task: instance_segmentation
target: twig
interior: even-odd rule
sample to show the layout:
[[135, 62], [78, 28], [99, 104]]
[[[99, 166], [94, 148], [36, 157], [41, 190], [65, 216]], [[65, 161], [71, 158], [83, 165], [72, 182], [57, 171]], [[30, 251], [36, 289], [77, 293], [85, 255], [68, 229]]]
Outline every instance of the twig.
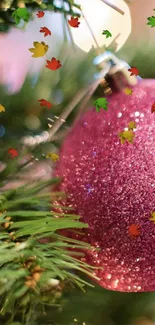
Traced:
[[95, 83], [94, 88], [93, 86], [85, 97], [80, 107], [79, 106], [79, 111], [77, 115], [76, 120], [80, 119], [79, 118], [82, 114], [83, 112], [84, 114], [85, 108], [89, 100], [95, 91], [98, 86], [98, 84], [96, 85]]
[[100, 0], [102, 1], [110, 7], [115, 10], [119, 13], [123, 15], [125, 14], [125, 12], [121, 10], [121, 9], [114, 5], [109, 2], [109, 0]]
[[109, 67], [107, 64], [107, 68], [105, 71], [105, 69], [100, 73], [100, 77], [99, 79], [94, 81], [94, 83], [85, 89], [79, 91], [77, 95], [75, 96], [71, 102], [64, 110], [57, 121], [56, 121], [51, 129], [48, 133], [49, 133], [49, 138], [48, 136], [47, 142], [49, 142], [54, 139], [52, 138], [64, 122], [61, 120], [65, 120], [68, 116], [73, 110], [76, 106], [81, 100], [81, 99], [89, 93], [88, 99], [84, 102], [86, 106], [87, 102], [96, 89], [107, 73], [108, 70], [109, 72]]
[[[100, 80], [98, 84], [98, 80], [97, 80], [96, 84], [95, 82], [93, 87], [92, 85], [92, 87], [88, 93], [85, 97], [80, 107], [79, 106], [79, 111], [77, 115], [76, 120], [80, 119], [79, 118], [85, 111], [86, 106], [89, 100], [93, 94], [100, 83], [102, 81], [104, 82], [105, 81], [104, 77], [101, 77], [101, 79], [98, 79]], [[110, 67], [107, 63], [107, 67], [103, 70], [104, 76], [108, 73]], [[103, 69], [103, 67], [101, 68]]]
[[87, 93], [89, 89], [88, 88], [86, 89], [81, 89], [69, 104], [64, 110], [62, 114], [60, 115], [59, 120], [56, 121], [52, 127], [50, 131], [48, 131], [49, 135], [47, 142], [51, 142], [49, 141], [53, 140], [53, 137], [58, 130], [64, 122], [61, 120], [65, 120], [68, 116], [73, 110], [76, 106], [86, 94]]
[[96, 51], [98, 56], [100, 54], [101, 54], [100, 46], [99, 45], [97, 41], [93, 31], [92, 30], [90, 25], [83, 12], [81, 8], [81, 10], [82, 14], [85, 21], [89, 30], [94, 41], [97, 47]]
[[53, 136], [53, 141], [58, 141], [64, 138], [66, 135], [70, 130], [70, 128], [63, 130], [57, 133], [57, 135]]

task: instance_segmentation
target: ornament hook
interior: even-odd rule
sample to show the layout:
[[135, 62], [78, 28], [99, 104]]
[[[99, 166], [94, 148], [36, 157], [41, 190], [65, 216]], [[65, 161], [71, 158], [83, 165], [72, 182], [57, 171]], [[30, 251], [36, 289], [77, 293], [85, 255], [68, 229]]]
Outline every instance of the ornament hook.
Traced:
[[94, 78], [96, 79], [100, 78], [101, 72], [103, 73], [104, 68], [106, 72], [108, 64], [109, 70], [105, 78], [105, 80], [107, 76], [107, 80], [111, 80], [114, 85], [116, 89], [121, 89], [128, 86], [133, 86], [137, 84], [139, 79], [143, 79], [139, 76], [138, 77], [134, 76], [131, 76], [129, 71], [127, 70], [131, 68], [125, 61], [124, 61], [117, 58], [113, 53], [109, 51], [105, 51], [105, 52], [95, 57], [94, 61], [93, 59], [93, 64], [97, 66], [101, 71], [97, 73], [94, 74]]

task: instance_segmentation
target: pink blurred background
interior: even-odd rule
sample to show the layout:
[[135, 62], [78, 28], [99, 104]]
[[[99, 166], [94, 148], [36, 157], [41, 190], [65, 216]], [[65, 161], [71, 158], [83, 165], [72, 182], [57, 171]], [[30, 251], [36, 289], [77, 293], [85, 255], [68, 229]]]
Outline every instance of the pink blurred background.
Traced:
[[[0, 36], [0, 83], [9, 86], [9, 92], [12, 93], [19, 91], [25, 80], [27, 73], [33, 75], [39, 72], [46, 62], [45, 57], [36, 59], [32, 58], [32, 53], [27, 50], [33, 46], [33, 41], [45, 41], [49, 45], [48, 56], [51, 59], [52, 56], [56, 56], [60, 47], [63, 42], [63, 31], [62, 18], [60, 14], [55, 14], [46, 12], [46, 14], [41, 20], [36, 18], [36, 13], [33, 14], [34, 20], [28, 23], [26, 27], [25, 31], [18, 28], [13, 28], [7, 33], [1, 33]], [[45, 39], [40, 32], [40, 28], [46, 26], [52, 31], [52, 36]]]

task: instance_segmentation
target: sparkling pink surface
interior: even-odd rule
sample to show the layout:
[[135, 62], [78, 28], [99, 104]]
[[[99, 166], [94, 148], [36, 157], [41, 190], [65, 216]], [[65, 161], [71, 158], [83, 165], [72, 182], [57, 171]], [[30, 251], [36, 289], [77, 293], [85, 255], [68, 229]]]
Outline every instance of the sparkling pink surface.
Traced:
[[[61, 156], [57, 171], [57, 175], [65, 177], [60, 189], [69, 194], [68, 204], [74, 206], [76, 211], [89, 225], [89, 231], [86, 231], [83, 239], [96, 246], [101, 248], [100, 252], [93, 251], [86, 254], [86, 262], [104, 268], [95, 272], [100, 279], [100, 285], [111, 290], [131, 292], [144, 291], [155, 291], [155, 223], [149, 220], [151, 211], [155, 211], [155, 115], [151, 113], [151, 107], [155, 99], [155, 80], [143, 80], [135, 87], [131, 96], [121, 93], [108, 97], [109, 105], [108, 111], [101, 110], [98, 114], [94, 108], [88, 111], [84, 116], [75, 126], [65, 141], [61, 151]], [[134, 143], [120, 144], [118, 133], [124, 130], [130, 121], [135, 121], [137, 125]], [[128, 229], [131, 224], [140, 224], [140, 235], [133, 239], [128, 233]]]

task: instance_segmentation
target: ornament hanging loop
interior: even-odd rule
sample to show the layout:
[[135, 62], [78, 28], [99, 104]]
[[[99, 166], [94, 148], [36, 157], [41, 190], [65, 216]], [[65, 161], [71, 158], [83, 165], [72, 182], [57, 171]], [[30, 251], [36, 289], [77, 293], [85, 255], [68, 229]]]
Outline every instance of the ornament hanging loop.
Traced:
[[[114, 54], [109, 51], [105, 51], [105, 52], [95, 57], [93, 61], [94, 65], [101, 71], [94, 75], [95, 80], [96, 79], [100, 78], [102, 73], [103, 73], [104, 69], [107, 70], [108, 65], [109, 69], [105, 76], [105, 79], [109, 85], [109, 86], [112, 90], [112, 92], [115, 91], [119, 91], [124, 88], [128, 86], [135, 86], [140, 78], [140, 77], [131, 76], [129, 71], [130, 67], [126, 62], [117, 58]], [[106, 93], [104, 90], [104, 94], [106, 95]]]

